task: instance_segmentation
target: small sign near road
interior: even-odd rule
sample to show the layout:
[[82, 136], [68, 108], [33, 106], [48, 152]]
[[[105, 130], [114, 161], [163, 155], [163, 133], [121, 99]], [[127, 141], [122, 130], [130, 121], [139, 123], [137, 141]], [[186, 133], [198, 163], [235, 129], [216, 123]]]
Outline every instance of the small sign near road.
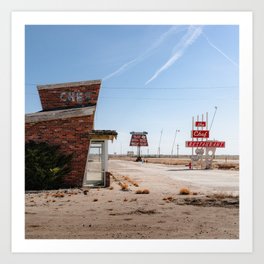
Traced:
[[130, 146], [140, 146], [138, 147], [144, 146], [148, 146], [147, 136], [143, 134], [138, 134], [134, 133], [136, 134], [132, 134], [130, 144]]

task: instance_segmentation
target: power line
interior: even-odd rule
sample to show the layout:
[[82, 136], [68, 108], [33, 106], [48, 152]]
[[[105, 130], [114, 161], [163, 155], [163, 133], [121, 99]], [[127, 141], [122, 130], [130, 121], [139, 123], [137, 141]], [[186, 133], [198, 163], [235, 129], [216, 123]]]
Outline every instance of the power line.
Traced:
[[[127, 87], [123, 86], [114, 87], [110, 86], [102, 86], [101, 90], [102, 89], [105, 89], [110, 90], [114, 89], [119, 90], [142, 90], [146, 91], [151, 90], [185, 90], [187, 89], [200, 90], [206, 89], [204, 90], [217, 89], [229, 89], [236, 88], [240, 87], [235, 85], [233, 86], [195, 86], [197, 87], [191, 86], [172, 87], [145, 87], [131, 86]], [[36, 86], [40, 84], [29, 83], [24, 84], [27, 86]]]
[[[203, 98], [199, 98], [195, 97], [191, 98], [190, 97], [186, 98], [163, 98], [157, 97], [159, 98], [143, 97], [110, 97], [100, 96], [98, 100], [101, 99], [106, 99], [123, 100], [153, 100], [164, 101], [162, 100], [169, 101], [182, 101], [186, 100], [191, 101], [205, 101], [209, 99], [204, 97]], [[26, 93], [26, 95], [30, 95], [39, 96], [38, 94], [32, 93]], [[227, 98], [223, 98], [225, 97], [221, 98], [213, 98], [216, 100], [226, 100]], [[228, 99], [229, 100], [238, 100], [238, 98], [232, 98], [228, 97]]]

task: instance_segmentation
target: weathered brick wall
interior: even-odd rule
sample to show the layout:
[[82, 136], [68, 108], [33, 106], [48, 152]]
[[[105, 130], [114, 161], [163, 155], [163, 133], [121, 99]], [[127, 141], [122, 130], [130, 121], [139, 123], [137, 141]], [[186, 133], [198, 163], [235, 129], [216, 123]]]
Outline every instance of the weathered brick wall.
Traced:
[[63, 119], [52, 120], [25, 124], [25, 135], [26, 141], [33, 140], [37, 142], [47, 142], [53, 144], [60, 145], [60, 149], [63, 153], [68, 154], [73, 153], [73, 157], [71, 165], [72, 171], [65, 177], [65, 182], [69, 187], [78, 186], [82, 185], [84, 175], [87, 156], [90, 142], [88, 134], [93, 128], [94, 114], [89, 116], [75, 117]]
[[93, 81], [91, 82], [62, 84], [52, 85], [48, 85], [38, 86], [38, 90], [43, 110], [45, 111], [48, 110], [63, 109], [67, 108], [84, 107], [96, 104], [98, 99], [101, 82], [99, 81]]

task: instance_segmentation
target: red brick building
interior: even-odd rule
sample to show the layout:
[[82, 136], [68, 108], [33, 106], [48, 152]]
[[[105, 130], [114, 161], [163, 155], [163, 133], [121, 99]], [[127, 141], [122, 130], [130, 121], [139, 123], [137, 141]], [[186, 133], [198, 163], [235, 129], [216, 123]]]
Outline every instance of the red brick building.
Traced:
[[37, 86], [43, 110], [39, 112], [25, 115], [25, 138], [26, 142], [32, 140], [36, 142], [46, 142], [53, 144], [60, 145], [60, 150], [66, 154], [73, 154], [71, 165], [72, 170], [65, 178], [65, 184], [71, 187], [88, 185], [97, 186], [107, 186], [107, 140], [116, 138], [117, 134], [115, 131], [103, 130], [98, 131], [94, 130], [94, 117], [101, 84], [101, 80], [87, 81]]

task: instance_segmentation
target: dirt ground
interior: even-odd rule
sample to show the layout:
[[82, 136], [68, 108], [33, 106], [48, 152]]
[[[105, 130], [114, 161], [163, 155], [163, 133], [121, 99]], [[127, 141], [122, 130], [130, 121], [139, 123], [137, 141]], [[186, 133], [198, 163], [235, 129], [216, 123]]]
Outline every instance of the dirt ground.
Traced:
[[[197, 170], [189, 171], [180, 166], [172, 166], [157, 164], [144, 164], [128, 161], [111, 160], [109, 164], [109, 171], [111, 171], [111, 184], [110, 188], [74, 189], [25, 193], [25, 239], [239, 239], [239, 199], [238, 195], [239, 171], [214, 170], [202, 171]], [[181, 196], [180, 191], [185, 189], [186, 194]]]

